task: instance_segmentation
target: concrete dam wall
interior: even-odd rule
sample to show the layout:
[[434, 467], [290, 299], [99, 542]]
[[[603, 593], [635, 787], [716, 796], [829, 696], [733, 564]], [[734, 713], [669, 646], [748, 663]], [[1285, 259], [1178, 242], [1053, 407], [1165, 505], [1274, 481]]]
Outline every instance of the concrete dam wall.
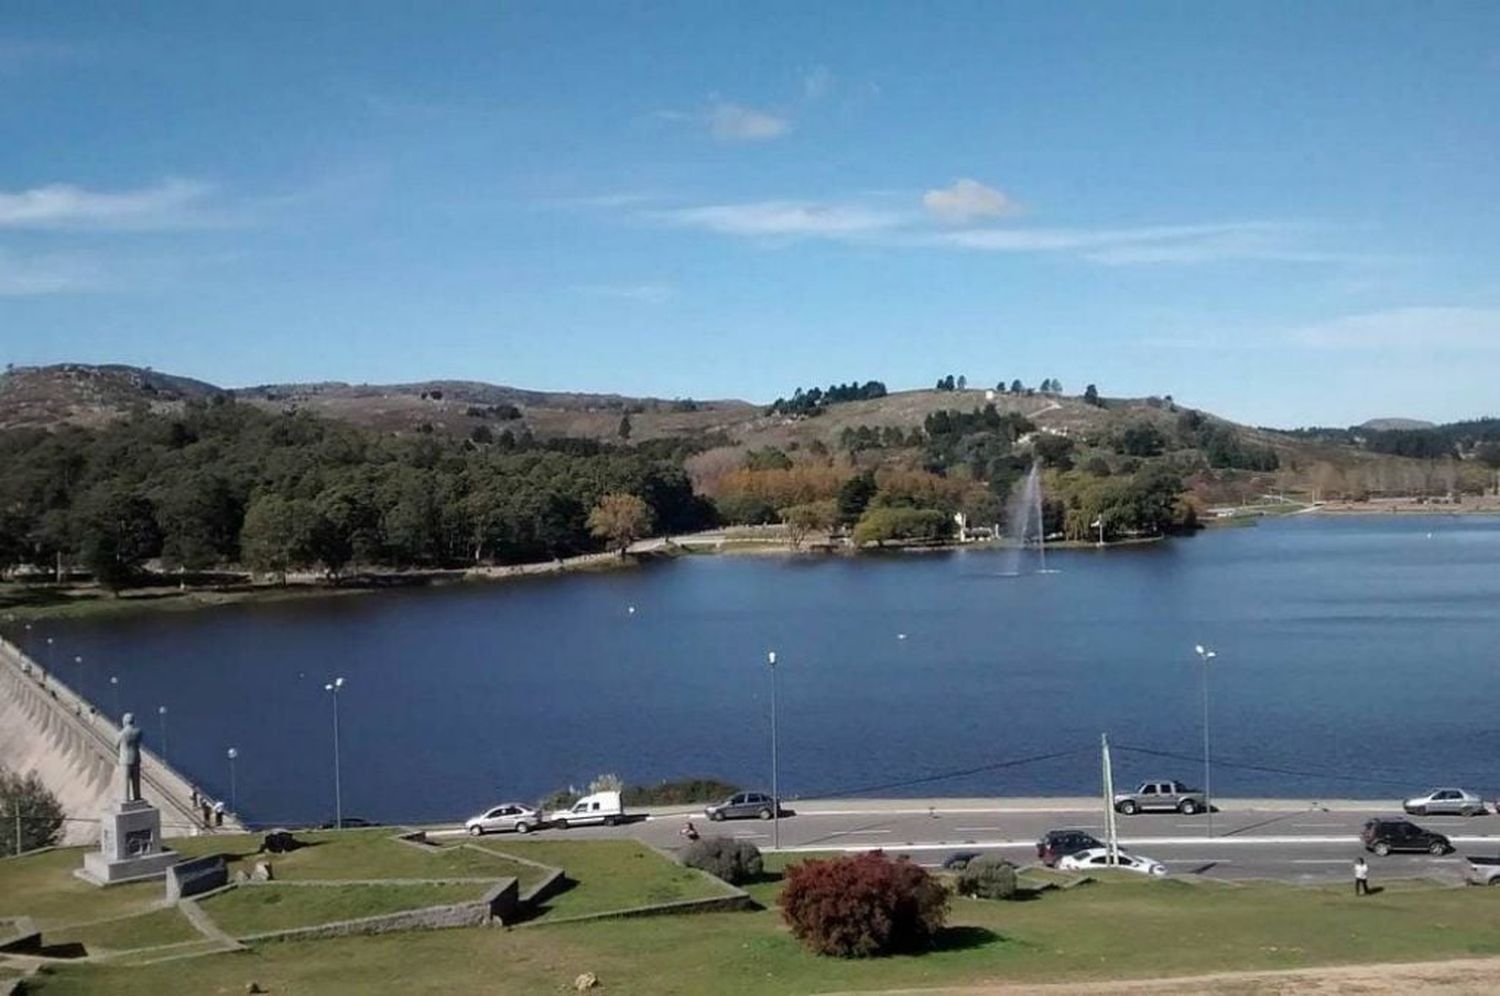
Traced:
[[[93, 843], [98, 837], [97, 814], [122, 791], [116, 773], [116, 724], [7, 641], [0, 640], [0, 764], [23, 776], [33, 771], [59, 800], [68, 819], [62, 842], [66, 844]], [[163, 836], [183, 836], [199, 832], [202, 814], [192, 805], [192, 785], [154, 753], [142, 749], [142, 795], [161, 811]], [[226, 815], [224, 830], [243, 830], [238, 821]]]

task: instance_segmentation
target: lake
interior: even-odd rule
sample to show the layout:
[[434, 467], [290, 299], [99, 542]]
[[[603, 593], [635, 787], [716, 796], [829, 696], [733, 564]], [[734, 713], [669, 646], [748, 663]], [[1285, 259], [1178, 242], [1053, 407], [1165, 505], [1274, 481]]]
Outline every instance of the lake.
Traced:
[[1119, 783], [1155, 776], [1201, 782], [1201, 670], [1193, 645], [1212, 646], [1211, 705], [1216, 795], [1391, 798], [1450, 781], [1493, 795], [1500, 740], [1500, 519], [1447, 516], [1411, 518], [1297, 516], [1134, 548], [1049, 551], [1046, 574], [1001, 576], [1008, 557], [988, 549], [849, 557], [691, 556], [634, 570], [36, 625], [27, 649], [42, 660], [51, 634], [54, 670], [106, 710], [134, 709], [153, 747], [162, 745], [158, 706], [166, 704], [169, 759], [213, 794], [228, 796], [227, 746], [236, 746], [238, 804], [250, 821], [276, 823], [330, 819], [333, 811], [332, 701], [323, 684], [340, 675], [344, 813], [388, 822], [462, 817], [506, 796], [526, 799], [612, 771], [633, 782], [703, 775], [769, 788], [769, 649], [778, 653], [781, 784], [785, 796], [1090, 794], [1099, 792], [1098, 736], [1109, 733]]

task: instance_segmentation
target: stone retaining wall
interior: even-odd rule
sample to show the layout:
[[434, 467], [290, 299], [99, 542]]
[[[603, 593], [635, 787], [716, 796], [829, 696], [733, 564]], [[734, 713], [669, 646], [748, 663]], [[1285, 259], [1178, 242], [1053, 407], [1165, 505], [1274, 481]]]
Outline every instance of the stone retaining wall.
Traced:
[[507, 923], [516, 919], [518, 904], [518, 881], [512, 877], [498, 881], [479, 901], [430, 907], [286, 930], [249, 935], [238, 939], [247, 943], [277, 940], [294, 940], [374, 934], [398, 931], [422, 930], [480, 926], [496, 922]]

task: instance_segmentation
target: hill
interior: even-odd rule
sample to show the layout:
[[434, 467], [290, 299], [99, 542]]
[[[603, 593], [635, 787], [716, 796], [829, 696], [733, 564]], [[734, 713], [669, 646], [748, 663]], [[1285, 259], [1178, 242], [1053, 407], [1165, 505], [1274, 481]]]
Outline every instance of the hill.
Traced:
[[1426, 420], [1394, 417], [1368, 419], [1355, 428], [1380, 431], [1425, 429], [1435, 428], [1435, 423]]

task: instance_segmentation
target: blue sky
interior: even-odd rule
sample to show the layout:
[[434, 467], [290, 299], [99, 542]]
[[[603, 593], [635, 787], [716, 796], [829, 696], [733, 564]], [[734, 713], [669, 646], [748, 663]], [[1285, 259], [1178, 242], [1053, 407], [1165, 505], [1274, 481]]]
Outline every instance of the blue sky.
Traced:
[[952, 371], [977, 384], [1058, 377], [1070, 392], [1094, 381], [1105, 394], [1163, 394], [1261, 425], [1344, 424], [1386, 414], [1446, 419], [1500, 413], [1500, 5], [1473, 3], [394, 4], [22, 3], [0, 5], [0, 351], [9, 362], [132, 362], [232, 385], [277, 381], [470, 378], [537, 388], [766, 400], [802, 384], [880, 377], [892, 387], [924, 386]]

